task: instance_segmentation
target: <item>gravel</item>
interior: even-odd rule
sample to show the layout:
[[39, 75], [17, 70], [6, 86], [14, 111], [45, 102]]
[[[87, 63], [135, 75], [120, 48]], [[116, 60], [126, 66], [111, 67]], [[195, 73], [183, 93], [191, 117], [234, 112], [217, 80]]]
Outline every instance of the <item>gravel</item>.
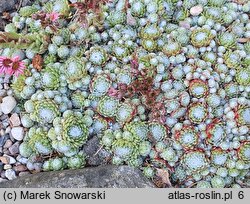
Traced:
[[24, 137], [25, 131], [21, 123], [19, 114], [15, 112], [15, 108], [18, 102], [15, 99], [9, 83], [10, 81], [9, 77], [4, 77], [0, 76], [0, 182], [8, 180], [12, 180], [19, 176], [29, 174], [26, 166], [27, 160], [23, 158], [19, 155], [19, 146], [22, 141]]
[[0, 109], [4, 114], [8, 114], [11, 113], [11, 112], [15, 107], [17, 103], [14, 97], [12, 96], [7, 96], [2, 99], [2, 103], [0, 105]]
[[15, 113], [11, 115], [10, 120], [11, 125], [15, 127], [18, 126], [22, 125], [21, 124], [20, 119], [17, 113]]
[[13, 127], [11, 131], [11, 134], [14, 138], [15, 139], [19, 141], [22, 141], [24, 137], [24, 128], [22, 127]]
[[20, 143], [19, 142], [15, 142], [12, 146], [8, 147], [10, 148], [8, 149], [11, 155], [17, 155], [19, 152], [19, 147]]
[[12, 169], [8, 169], [5, 171], [5, 175], [7, 179], [12, 180], [16, 178], [16, 172]]

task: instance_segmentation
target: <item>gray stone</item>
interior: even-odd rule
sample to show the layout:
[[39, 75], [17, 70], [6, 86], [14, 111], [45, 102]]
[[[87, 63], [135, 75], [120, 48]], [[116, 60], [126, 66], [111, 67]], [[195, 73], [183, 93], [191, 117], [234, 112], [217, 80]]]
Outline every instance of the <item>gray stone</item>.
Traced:
[[190, 9], [190, 14], [194, 16], [198, 16], [201, 12], [202, 14], [203, 9], [202, 5], [197, 5], [193, 7]]
[[31, 175], [25, 175], [16, 179], [12, 181], [4, 182], [0, 184], [0, 188], [9, 188], [13, 187], [18, 188], [73, 188], [130, 188], [150, 188], [155, 186], [151, 182], [142, 175], [141, 171], [132, 167], [126, 166], [118, 166], [109, 165], [103, 166], [86, 168], [75, 170], [68, 170], [53, 172], [55, 171], [48, 172], [44, 172]]
[[9, 151], [12, 156], [13, 154], [13, 156], [18, 154], [19, 152], [19, 147], [20, 143], [19, 142], [15, 142], [10, 148], [9, 146]]
[[31, 173], [27, 171], [23, 172], [21, 172], [17, 175], [20, 177], [27, 175], [30, 175]]
[[13, 127], [11, 131], [11, 133], [14, 139], [18, 140], [19, 141], [23, 140], [24, 135], [24, 131], [23, 127]]
[[12, 157], [8, 155], [3, 154], [5, 155], [2, 156], [9, 158], [9, 163], [7, 164], [12, 164], [16, 163], [16, 162], [15, 158]]
[[6, 178], [5, 173], [5, 171], [1, 171], [0, 177], [5, 179]]
[[7, 179], [12, 180], [16, 178], [16, 174], [14, 170], [12, 169], [8, 169], [5, 171], [5, 175]]
[[1, 111], [5, 114], [9, 114], [15, 107], [17, 103], [14, 97], [11, 96], [7, 96], [2, 99], [2, 104], [1, 102], [0, 107]]
[[34, 0], [0, 0], [0, 31], [4, 30], [4, 26], [8, 23], [6, 20], [1, 17], [2, 16], [2, 12], [14, 12], [20, 4], [20, 2], [22, 3], [21, 6], [23, 7], [27, 5], [32, 5], [30, 4], [34, 3]]
[[14, 143], [9, 139], [7, 139], [3, 147], [6, 148], [12, 147], [10, 146]]
[[8, 126], [5, 131], [5, 134], [9, 134], [11, 132], [11, 128], [12, 127]]
[[83, 149], [86, 154], [88, 159], [87, 160], [88, 164], [92, 166], [97, 166], [105, 164], [107, 164], [107, 158], [108, 158], [112, 155], [102, 148], [99, 147], [101, 147], [99, 142], [99, 138], [96, 136], [94, 136], [94, 137], [87, 141], [86, 145], [84, 145]]
[[6, 130], [2, 129], [0, 131], [0, 136], [4, 136], [5, 135], [5, 131]]
[[0, 178], [0, 183], [2, 182], [9, 181], [7, 179]]
[[2, 156], [1, 155], [0, 160], [3, 164], [9, 164], [10, 162], [10, 158], [6, 156]]
[[5, 136], [0, 136], [0, 146], [2, 147], [5, 143], [8, 138]]
[[4, 90], [0, 90], [0, 97], [2, 97], [6, 96], [6, 90], [2, 89]]
[[20, 119], [17, 113], [13, 113], [10, 118], [10, 121], [11, 125], [15, 127], [20, 125], [21, 124]]
[[13, 169], [17, 172], [23, 172], [27, 170], [27, 167], [24, 165], [16, 165], [18, 166], [14, 166]]
[[5, 12], [3, 11], [8, 11], [16, 9], [15, 8], [15, 4], [16, 4], [18, 0], [1, 0], [0, 3], [0, 13]]
[[12, 165], [8, 164], [5, 164], [4, 166], [4, 170], [7, 170], [12, 168]]
[[22, 164], [27, 164], [28, 160], [28, 159], [23, 157], [20, 155], [19, 155], [16, 157], [17, 161], [18, 161]]
[[34, 169], [36, 172], [40, 172], [42, 169], [42, 163], [34, 163]]
[[[4, 82], [4, 89], [7, 90], [9, 90], [10, 87], [8, 83], [10, 82], [8, 80], [5, 84]], [[7, 95], [9, 95], [8, 92], [9, 91], [7, 91]]]

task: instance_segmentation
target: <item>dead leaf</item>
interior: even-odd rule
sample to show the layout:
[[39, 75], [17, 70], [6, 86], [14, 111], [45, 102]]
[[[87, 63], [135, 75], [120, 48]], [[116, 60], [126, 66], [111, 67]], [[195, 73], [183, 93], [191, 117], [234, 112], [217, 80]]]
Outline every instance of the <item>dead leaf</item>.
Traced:
[[33, 67], [39, 71], [41, 71], [43, 63], [43, 58], [40, 56], [42, 55], [36, 54], [32, 60], [32, 63]]
[[170, 176], [168, 170], [166, 169], [161, 169], [157, 168], [156, 171], [157, 169], [157, 176], [159, 176], [164, 184], [168, 185], [168, 187], [172, 187], [172, 185], [170, 181], [169, 176]]
[[250, 38], [239, 38], [238, 41], [240, 43], [244, 43], [250, 41]]

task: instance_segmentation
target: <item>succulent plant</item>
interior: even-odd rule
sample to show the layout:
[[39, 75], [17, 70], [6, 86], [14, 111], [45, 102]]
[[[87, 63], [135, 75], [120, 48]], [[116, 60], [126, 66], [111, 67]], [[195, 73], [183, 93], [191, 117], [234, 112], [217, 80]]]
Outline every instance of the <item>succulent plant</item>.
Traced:
[[116, 110], [117, 112], [118, 104], [119, 104], [118, 100], [107, 96], [104, 96], [99, 102], [97, 107], [97, 111], [103, 116], [107, 117], [111, 117], [115, 116]]
[[207, 115], [207, 110], [204, 104], [194, 103], [190, 105], [188, 112], [188, 117], [191, 122], [196, 123], [200, 123], [204, 121], [206, 119]]
[[35, 101], [32, 104], [34, 108], [33, 111], [30, 116], [32, 120], [33, 120], [40, 123], [44, 124], [48, 123], [52, 123], [55, 118], [60, 115], [57, 104], [52, 100], [47, 99], [43, 99], [45, 100]]
[[62, 158], [56, 157], [57, 158], [52, 158], [44, 162], [43, 166], [43, 170], [46, 171], [58, 171], [64, 169], [66, 166], [65, 162]]
[[185, 165], [187, 169], [189, 174], [200, 172], [206, 168], [208, 167], [208, 163], [204, 153], [200, 151], [196, 150], [193, 150], [184, 155], [183, 159], [182, 160], [184, 167]]
[[206, 96], [208, 91], [208, 88], [207, 83], [199, 79], [195, 79], [191, 81], [190, 80], [189, 86], [189, 90], [192, 95], [196, 98], [200, 98]]
[[85, 122], [84, 118], [82, 114], [78, 112], [68, 111], [67, 111], [63, 113], [63, 117], [61, 118], [55, 118], [53, 122], [53, 127], [50, 129], [48, 134], [52, 141], [54, 141], [55, 147], [57, 144], [57, 148], [60, 152], [60, 146], [62, 141], [64, 141], [64, 145], [71, 147], [68, 149], [76, 149], [83, 145], [86, 141], [88, 137], [88, 128]]
[[196, 28], [198, 29], [194, 29], [191, 34], [191, 42], [193, 46], [194, 44], [194, 46], [199, 48], [200, 47], [208, 46], [213, 38], [214, 37], [210, 30], [203, 28]]
[[116, 111], [116, 114], [115, 114], [117, 122], [123, 124], [124, 124], [130, 121], [133, 117], [135, 113], [135, 107], [132, 107], [134, 106], [128, 103], [123, 103], [121, 104], [120, 104]]
[[57, 90], [59, 88], [60, 84], [60, 71], [56, 68], [52, 66], [48, 65], [47, 65], [45, 69], [42, 70], [42, 77], [41, 82], [42, 80], [42, 85], [46, 90], [46, 88], [52, 90]]
[[84, 166], [86, 161], [84, 160], [86, 159], [84, 154], [82, 153], [78, 153], [78, 154], [72, 157], [68, 158], [67, 159], [67, 166], [71, 169], [78, 169]]
[[63, 70], [66, 76], [66, 80], [69, 84], [73, 84], [75, 82], [79, 81], [84, 77], [85, 77], [87, 73], [86, 74], [85, 64], [84, 60], [80, 58], [76, 57], [71, 57], [73, 58], [70, 58], [66, 61], [64, 66], [64, 70]]
[[184, 149], [193, 149], [198, 143], [198, 132], [191, 126], [185, 126], [187, 127], [183, 127], [183, 129], [179, 131], [177, 131], [175, 135], [175, 139], [179, 142]]
[[20, 13], [20, 16], [24, 17], [28, 17], [37, 12], [39, 9], [34, 6], [27, 6], [20, 8], [19, 15]]
[[106, 76], [101, 75], [97, 76], [92, 80], [90, 88], [91, 91], [94, 96], [99, 97], [105, 95], [108, 91], [111, 86], [111, 80]]
[[223, 123], [216, 119], [211, 123], [206, 126], [207, 142], [208, 142], [216, 146], [217, 145], [224, 139], [225, 135], [225, 131]]
[[89, 58], [90, 62], [91, 62], [96, 65], [101, 65], [105, 63], [108, 59], [107, 53], [106, 52], [103, 48], [99, 47], [92, 47], [89, 52]]

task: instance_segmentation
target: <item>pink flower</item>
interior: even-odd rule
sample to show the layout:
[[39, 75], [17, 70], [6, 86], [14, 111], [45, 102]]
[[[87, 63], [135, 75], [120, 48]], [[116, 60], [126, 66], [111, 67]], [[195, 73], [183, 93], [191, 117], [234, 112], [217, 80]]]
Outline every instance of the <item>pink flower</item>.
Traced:
[[11, 69], [12, 64], [12, 60], [9, 58], [2, 56], [0, 56], [0, 74], [4, 73], [9, 69]]
[[56, 12], [51, 12], [53, 13], [46, 14], [46, 18], [48, 18], [53, 22], [57, 21], [59, 18], [60, 14]]
[[11, 67], [5, 70], [5, 73], [11, 75], [15, 75], [16, 77], [21, 74], [23, 74], [24, 70], [26, 67], [25, 68], [25, 64], [22, 60], [21, 62], [19, 56], [17, 56], [12, 59]]

